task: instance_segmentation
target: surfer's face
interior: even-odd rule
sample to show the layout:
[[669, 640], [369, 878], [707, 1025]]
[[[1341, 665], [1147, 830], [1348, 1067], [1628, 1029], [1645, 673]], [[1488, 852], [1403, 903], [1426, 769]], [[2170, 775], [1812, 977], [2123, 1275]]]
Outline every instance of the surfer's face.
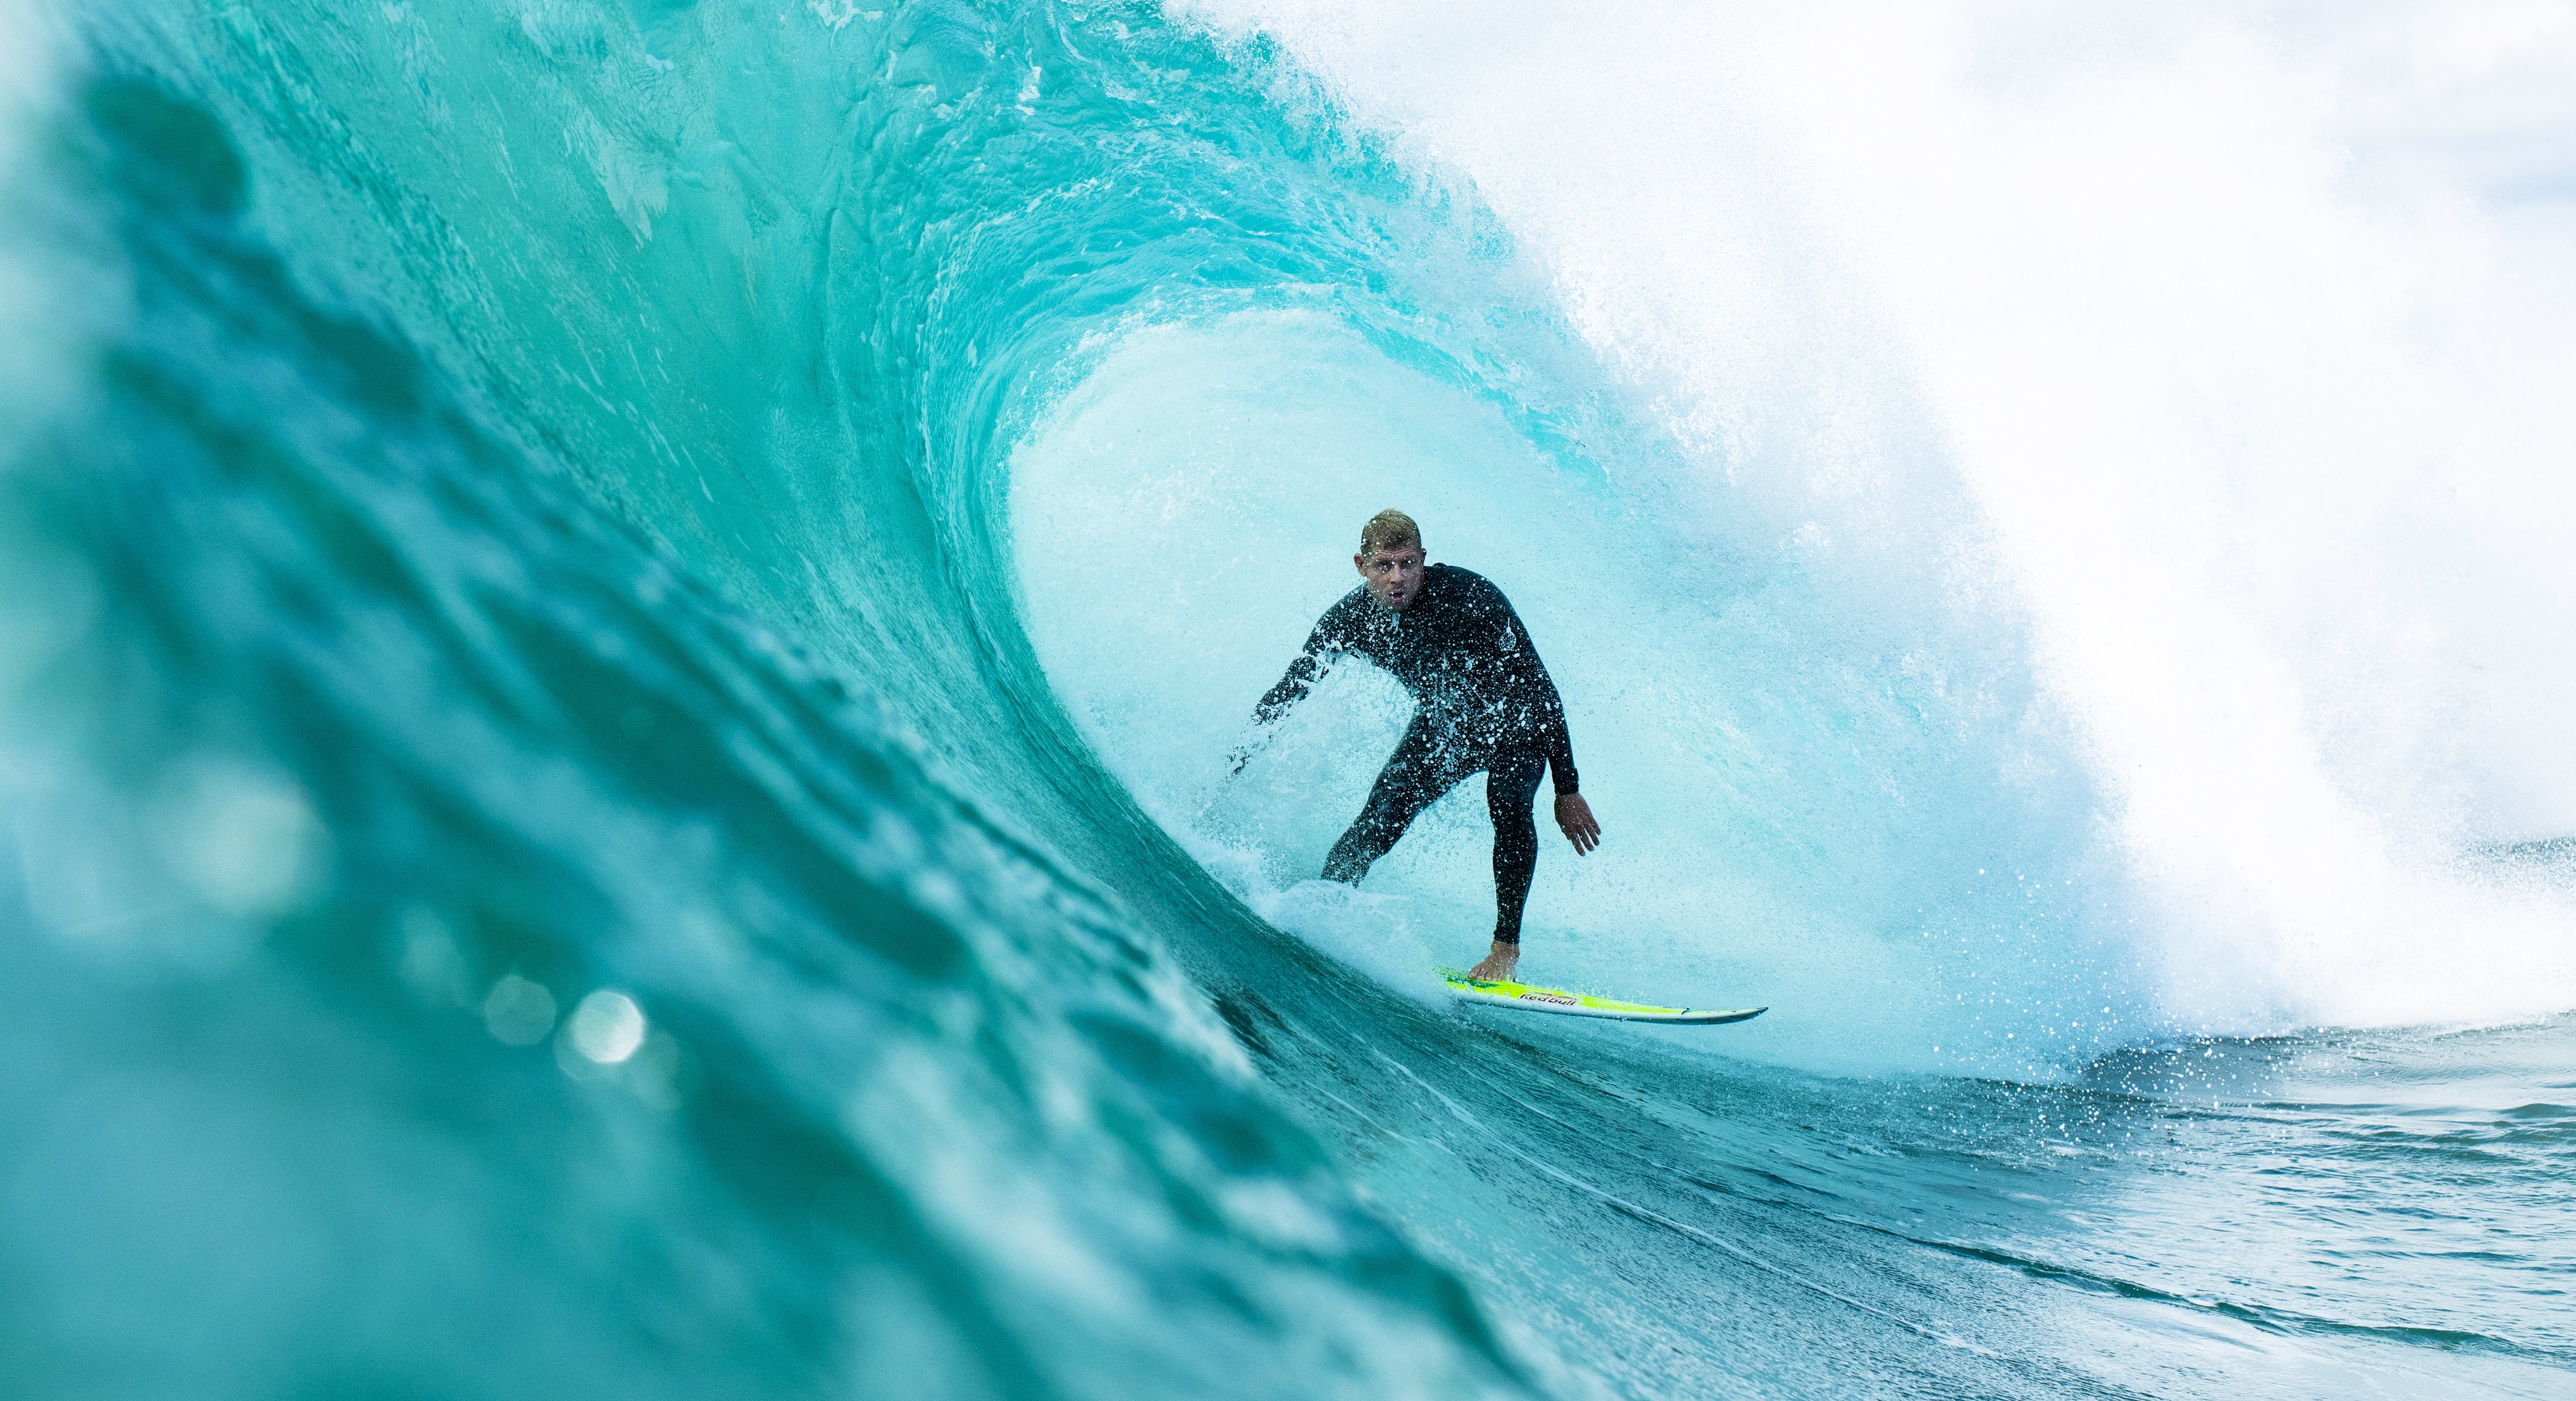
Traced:
[[1395, 548], [1376, 548], [1354, 556], [1355, 565], [1376, 600], [1391, 611], [1402, 612], [1419, 598], [1423, 585], [1425, 555], [1419, 543], [1409, 543]]

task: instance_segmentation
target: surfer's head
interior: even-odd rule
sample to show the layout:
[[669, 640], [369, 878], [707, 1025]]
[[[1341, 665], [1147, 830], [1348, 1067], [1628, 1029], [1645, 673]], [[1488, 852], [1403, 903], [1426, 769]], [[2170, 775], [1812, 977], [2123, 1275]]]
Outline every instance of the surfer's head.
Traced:
[[1371, 517], [1363, 528], [1360, 551], [1354, 556], [1354, 564], [1376, 601], [1392, 611], [1401, 612], [1419, 599], [1423, 587], [1425, 557], [1418, 526], [1406, 513], [1388, 508]]

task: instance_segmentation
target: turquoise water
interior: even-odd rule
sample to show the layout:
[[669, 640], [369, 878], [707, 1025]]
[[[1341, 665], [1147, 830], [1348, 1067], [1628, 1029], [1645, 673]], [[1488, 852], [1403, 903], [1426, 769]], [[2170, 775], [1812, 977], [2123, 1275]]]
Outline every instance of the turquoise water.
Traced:
[[[2576, 1165], [2576, 1022], [2523, 1010], [2418, 1029], [2316, 1030], [2269, 985], [2198, 1003], [2176, 991], [2152, 886], [2103, 816], [2115, 801], [1979, 539], [1983, 518], [1894, 384], [1840, 445], [1887, 479], [1820, 516], [1767, 476], [1759, 431], [1699, 438], [1586, 336], [1541, 262], [1471, 183], [1414, 160], [1273, 42], [1134, 5], [101, 4], [19, 17], [52, 44], [10, 110], [0, 437], [0, 843], [0, 1374], [23, 1396], [2558, 1395], [2576, 1366], [2566, 1174]], [[1610, 846], [1585, 865], [1552, 846], [1531, 908], [1532, 973], [1633, 993], [1776, 1009], [1720, 1032], [1602, 1027], [1456, 1011], [1424, 986], [1481, 899], [1480, 796], [1439, 809], [1359, 895], [1306, 883], [1401, 717], [1380, 679], [1342, 672], [1236, 783], [1218, 777], [1245, 710], [1332, 595], [1349, 524], [1393, 496], [1520, 603], [1562, 684]], [[2477, 880], [2560, 919], [2565, 864], [2536, 842]]]

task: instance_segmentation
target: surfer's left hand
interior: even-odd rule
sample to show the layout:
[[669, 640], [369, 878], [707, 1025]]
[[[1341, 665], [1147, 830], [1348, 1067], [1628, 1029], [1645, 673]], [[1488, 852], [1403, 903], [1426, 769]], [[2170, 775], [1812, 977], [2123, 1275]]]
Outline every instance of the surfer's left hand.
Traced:
[[1554, 812], [1557, 823], [1579, 854], [1587, 854], [1599, 846], [1601, 829], [1584, 798], [1577, 793], [1558, 795], [1554, 801]]

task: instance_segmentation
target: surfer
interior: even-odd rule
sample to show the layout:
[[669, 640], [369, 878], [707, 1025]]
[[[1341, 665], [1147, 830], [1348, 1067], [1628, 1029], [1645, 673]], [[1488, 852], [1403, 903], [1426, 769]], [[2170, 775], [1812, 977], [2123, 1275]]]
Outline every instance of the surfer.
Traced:
[[[1334, 845], [1323, 868], [1323, 878], [1355, 885], [1422, 811], [1478, 770], [1486, 773], [1488, 807], [1493, 824], [1497, 915], [1490, 952], [1468, 975], [1479, 980], [1509, 980], [1517, 965], [1521, 920], [1539, 852], [1532, 807], [1543, 767], [1553, 773], [1555, 821], [1579, 854], [1597, 848], [1601, 831], [1579, 789], [1561, 699], [1509, 601], [1495, 585], [1471, 571], [1447, 564], [1427, 565], [1418, 527], [1408, 515], [1389, 508], [1366, 522], [1353, 562], [1364, 583], [1324, 612], [1298, 656], [1255, 708], [1256, 725], [1273, 725], [1312, 688], [1329, 659], [1354, 652], [1390, 672], [1415, 698], [1418, 708], [1357, 819]], [[1239, 773], [1248, 753], [1239, 748], [1231, 758]]]

